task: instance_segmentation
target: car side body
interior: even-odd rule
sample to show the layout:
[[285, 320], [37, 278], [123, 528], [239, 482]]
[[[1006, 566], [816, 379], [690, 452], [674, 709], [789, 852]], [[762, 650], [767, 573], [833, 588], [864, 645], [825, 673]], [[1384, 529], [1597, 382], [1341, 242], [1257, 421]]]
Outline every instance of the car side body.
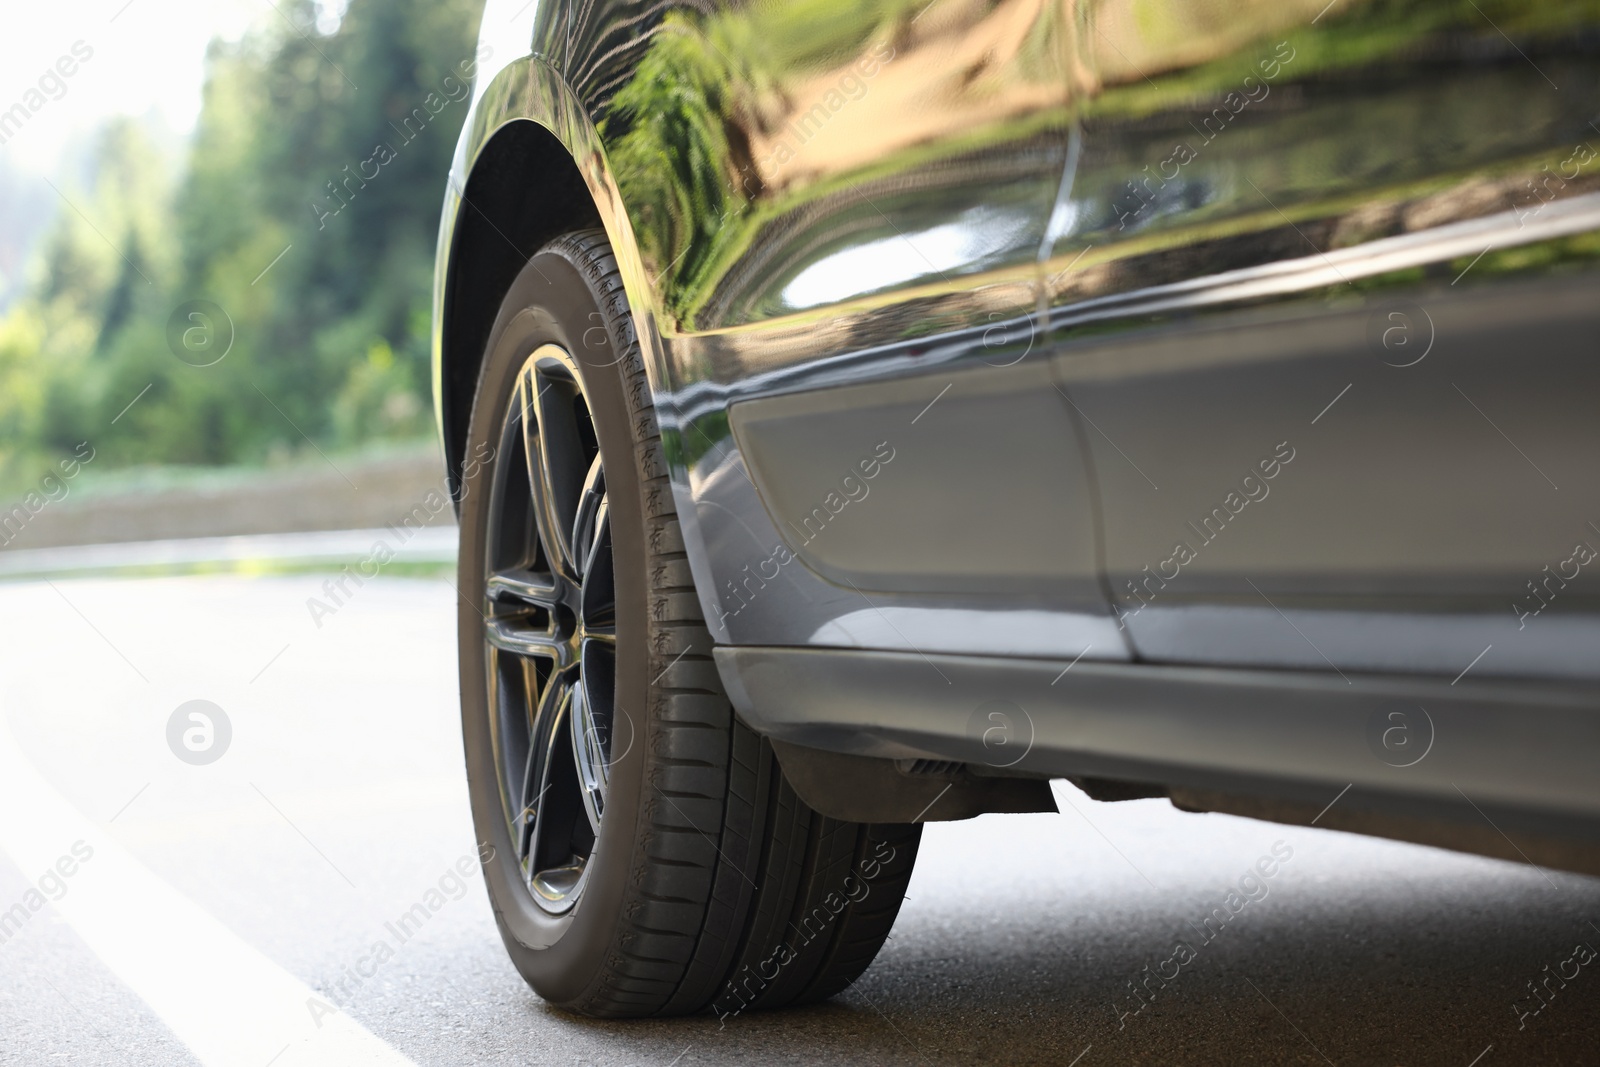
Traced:
[[576, 228], [602, 226], [621, 270], [664, 438], [674, 499], [723, 685], [744, 720], [773, 741], [797, 793], [839, 819], [906, 822], [1049, 806], [1037, 783], [1066, 776], [1102, 799], [1166, 795], [1178, 806], [1365, 832], [1600, 874], [1600, 452], [1600, 279], [1600, 6], [1591, 3], [1273, 0], [1205, 6], [1174, 0], [742, 4], [493, 1], [485, 11], [473, 100], [446, 192], [435, 285], [434, 394], [454, 486], [484, 345], [505, 289], [545, 240]]

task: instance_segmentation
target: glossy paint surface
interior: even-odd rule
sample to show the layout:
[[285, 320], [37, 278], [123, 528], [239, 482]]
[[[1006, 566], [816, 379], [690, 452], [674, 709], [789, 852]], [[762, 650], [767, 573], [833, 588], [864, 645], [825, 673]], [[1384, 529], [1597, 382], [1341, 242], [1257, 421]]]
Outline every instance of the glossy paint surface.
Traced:
[[[1141, 5], [1171, 19], [1105, 18], [1094, 38], [1103, 87], [1084, 116], [1085, 152], [1069, 198], [1083, 220], [1057, 255], [1079, 266], [1049, 284], [1058, 315], [1051, 345], [1062, 386], [1097, 431], [1091, 440], [1103, 511], [1106, 577], [1137, 654], [1147, 660], [1455, 673], [1492, 646], [1479, 670], [1508, 674], [1593, 673], [1580, 649], [1595, 593], [1574, 586], [1545, 624], [1530, 631], [1513, 607], [1552, 560], [1588, 539], [1600, 438], [1593, 425], [1594, 235], [1596, 67], [1592, 5], [1434, 5], [1263, 5], [1259, 40], [1235, 46], [1236, 23], [1181, 4]], [[1199, 107], [1181, 89], [1207, 84]]]
[[[1188, 662], [1277, 662], [1262, 628], [1308, 612], [1345, 639], [1311, 665], [1371, 664], [1410, 640], [1425, 672], [1465, 664], [1486, 642], [1530, 648], [1481, 670], [1537, 674], [1587, 612], [1581, 581], [1546, 582], [1584, 538], [1600, 449], [1591, 411], [1600, 148], [1600, 4], [1565, 2], [1184, 2], [1163, 0], [955, 3], [536, 4], [528, 49], [481, 90], [455, 166], [458, 189], [487, 141], [507, 124], [530, 119], [552, 131], [577, 161], [620, 258], [648, 357], [698, 586], [719, 641]], [[1462, 648], [1439, 643], [1441, 613], [1467, 619]], [[440, 244], [446, 260], [458, 201], [452, 195]]]

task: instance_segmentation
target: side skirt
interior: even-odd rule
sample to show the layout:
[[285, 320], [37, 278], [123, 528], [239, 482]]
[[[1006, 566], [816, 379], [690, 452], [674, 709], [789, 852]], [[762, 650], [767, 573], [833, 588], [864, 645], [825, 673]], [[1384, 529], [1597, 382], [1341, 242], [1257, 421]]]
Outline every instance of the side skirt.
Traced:
[[783, 743], [880, 760], [954, 760], [989, 775], [1087, 778], [1151, 784], [1181, 807], [1357, 831], [1600, 874], [1600, 687], [1587, 683], [1481, 680], [1120, 664], [829, 649], [722, 647], [715, 656], [735, 708], [753, 728]]

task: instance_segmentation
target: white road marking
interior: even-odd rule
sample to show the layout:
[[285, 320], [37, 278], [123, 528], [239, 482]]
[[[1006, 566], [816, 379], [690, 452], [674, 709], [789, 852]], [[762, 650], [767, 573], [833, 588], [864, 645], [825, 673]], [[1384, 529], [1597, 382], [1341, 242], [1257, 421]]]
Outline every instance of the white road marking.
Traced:
[[107, 833], [82, 815], [38, 773], [17, 745], [8, 726], [0, 720], [0, 845], [25, 876], [37, 878], [81, 841], [94, 851], [64, 882], [68, 890], [52, 906], [118, 978], [145, 1001], [195, 1057], [206, 1065], [258, 1067], [272, 1059], [276, 1067], [341, 1067], [358, 1064], [406, 1066], [412, 1062], [352, 1020], [154, 874]]

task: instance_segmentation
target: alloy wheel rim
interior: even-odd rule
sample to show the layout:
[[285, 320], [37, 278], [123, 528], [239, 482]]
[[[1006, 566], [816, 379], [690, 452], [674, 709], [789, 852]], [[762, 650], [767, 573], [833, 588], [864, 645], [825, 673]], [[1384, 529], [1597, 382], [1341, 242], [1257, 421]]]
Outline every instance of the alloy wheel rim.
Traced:
[[604, 813], [616, 712], [616, 598], [604, 469], [581, 377], [570, 354], [548, 344], [531, 353], [520, 370], [500, 436], [491, 489], [483, 597], [490, 726], [501, 805], [525, 885], [541, 908], [558, 915], [572, 909], [582, 894]]

